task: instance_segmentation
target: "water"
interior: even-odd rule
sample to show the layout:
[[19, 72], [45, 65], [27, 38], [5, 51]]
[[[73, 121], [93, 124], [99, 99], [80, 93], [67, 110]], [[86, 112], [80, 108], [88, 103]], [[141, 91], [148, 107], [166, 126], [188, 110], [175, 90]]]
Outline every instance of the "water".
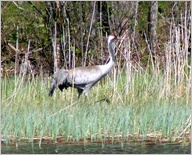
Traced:
[[1, 145], [1, 153], [4, 154], [58, 154], [106, 154], [104, 153], [111, 154], [191, 154], [191, 146], [189, 145], [173, 144], [164, 144], [148, 145], [144, 143], [135, 143], [131, 142], [133, 143], [117, 144], [108, 144], [104, 145], [100, 144], [86, 144], [82, 145], [62, 144], [42, 144], [40, 148], [38, 144], [21, 144], [18, 147], [17, 149], [15, 145]]

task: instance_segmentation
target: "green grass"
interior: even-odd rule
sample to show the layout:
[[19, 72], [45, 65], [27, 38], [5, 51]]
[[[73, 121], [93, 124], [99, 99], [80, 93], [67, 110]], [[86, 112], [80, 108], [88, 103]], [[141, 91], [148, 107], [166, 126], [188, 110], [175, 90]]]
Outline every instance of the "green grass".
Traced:
[[[1, 126], [1, 135], [9, 142], [11, 137], [25, 138], [32, 142], [35, 137], [40, 139], [47, 136], [56, 141], [58, 136], [64, 137], [64, 141], [71, 142], [77, 142], [82, 140], [86, 142], [89, 138], [93, 143], [111, 137], [111, 141], [122, 136], [123, 140], [127, 140], [127, 134], [137, 138], [137, 134], [141, 136], [144, 141], [147, 137], [147, 134], [151, 133], [155, 136], [158, 132], [162, 132], [162, 137], [169, 137], [173, 138], [178, 136], [181, 131], [173, 132], [179, 126], [190, 116], [190, 101], [188, 87], [186, 80], [176, 86], [170, 82], [169, 85], [165, 85], [165, 78], [163, 74], [159, 72], [158, 76], [149, 75], [146, 73], [135, 73], [131, 75], [131, 81], [126, 85], [126, 75], [117, 76], [116, 83], [114, 84], [112, 79], [107, 76], [105, 80], [96, 85], [90, 90], [85, 104], [83, 94], [78, 102], [77, 97], [77, 91], [74, 89], [69, 89], [61, 92], [57, 89], [52, 97], [48, 97], [48, 93], [50, 85], [50, 79], [39, 77], [32, 80], [23, 82], [22, 78], [18, 77], [9, 79], [6, 78], [2, 79]], [[182, 125], [180, 130], [184, 129], [186, 125]], [[107, 98], [109, 102], [102, 100], [103, 98]], [[167, 92], [167, 87], [169, 87], [169, 92]]]

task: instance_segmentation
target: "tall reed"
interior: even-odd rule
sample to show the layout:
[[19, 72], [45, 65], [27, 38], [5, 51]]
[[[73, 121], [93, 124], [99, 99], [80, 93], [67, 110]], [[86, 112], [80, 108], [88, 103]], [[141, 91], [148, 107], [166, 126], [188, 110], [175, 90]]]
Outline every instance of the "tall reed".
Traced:
[[[162, 91], [164, 82], [164, 76], [163, 72], [156, 76], [156, 79], [145, 72], [143, 74], [135, 72], [131, 74], [131, 80], [129, 84], [128, 93], [124, 90], [128, 89], [124, 84], [127, 80], [125, 74], [118, 78], [117, 79], [116, 88], [113, 92], [113, 85], [111, 82], [111, 78], [109, 75], [104, 85], [97, 84], [90, 92], [87, 100], [85, 103], [83, 96], [78, 102], [76, 90], [74, 93], [73, 103], [71, 103], [72, 92], [71, 89], [61, 92], [57, 89], [52, 98], [48, 97], [49, 82], [50, 78], [35, 78], [31, 81], [26, 81], [22, 83], [22, 87], [15, 87], [14, 79], [7, 80], [6, 78], [2, 80], [2, 86], [3, 90], [2, 95], [2, 136], [7, 139], [7, 143], [11, 138], [11, 136], [16, 137], [19, 139], [26, 138], [30, 141], [34, 141], [34, 138], [39, 138], [41, 141], [47, 137], [52, 137], [50, 138], [57, 142], [58, 135], [64, 137], [64, 141], [78, 142], [78, 141], [82, 140], [86, 142], [87, 138], [94, 142], [110, 139], [112, 140], [119, 139], [127, 140], [130, 135], [134, 137], [140, 136], [144, 139], [146, 139], [148, 134], [152, 134], [155, 135], [160, 132], [162, 133], [162, 137], [175, 137], [179, 136], [172, 131], [188, 118], [190, 112], [189, 95], [182, 93], [179, 97], [175, 97], [175, 93], [178, 91], [176, 87], [171, 87], [169, 95], [170, 96], [162, 95]], [[184, 81], [185, 86], [187, 81]]]

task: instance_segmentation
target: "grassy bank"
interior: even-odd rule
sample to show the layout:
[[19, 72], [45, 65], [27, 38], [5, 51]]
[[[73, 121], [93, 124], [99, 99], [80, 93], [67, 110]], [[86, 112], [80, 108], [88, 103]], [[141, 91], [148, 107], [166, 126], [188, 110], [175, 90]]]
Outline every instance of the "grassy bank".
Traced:
[[[87, 141], [96, 142], [104, 140], [133, 140], [139, 139], [146, 140], [151, 137], [157, 141], [162, 141], [166, 139], [173, 141], [180, 139], [186, 140], [190, 133], [190, 129], [185, 122], [190, 115], [190, 93], [189, 80], [187, 75], [182, 82], [175, 83], [174, 80], [167, 82], [166, 76], [161, 72], [155, 75], [148, 72], [135, 72], [130, 75], [131, 80], [128, 81], [127, 76], [123, 74], [116, 76], [108, 76], [102, 81], [91, 89], [85, 103], [83, 94], [78, 102], [77, 97], [77, 93], [75, 89], [69, 89], [62, 92], [56, 91], [52, 98], [48, 94], [50, 83], [50, 78], [39, 77], [32, 80], [23, 82], [22, 77], [18, 77], [9, 79], [5, 77], [2, 81], [2, 93], [1, 116], [1, 137], [8, 142], [16, 138], [17, 140], [26, 139], [32, 142], [37, 138], [41, 144], [41, 140], [48, 138], [57, 142], [58, 137], [62, 137], [64, 142], [72, 142]], [[187, 130], [182, 133], [185, 129]]]

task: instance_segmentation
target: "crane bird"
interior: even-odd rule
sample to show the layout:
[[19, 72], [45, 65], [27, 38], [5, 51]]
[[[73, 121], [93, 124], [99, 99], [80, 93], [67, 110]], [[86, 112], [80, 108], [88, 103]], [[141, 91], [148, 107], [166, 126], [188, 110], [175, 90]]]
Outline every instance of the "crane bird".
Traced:
[[65, 87], [66, 90], [68, 87], [72, 87], [77, 88], [78, 92], [78, 99], [79, 99], [81, 94], [84, 93], [86, 97], [88, 95], [88, 91], [100, 80], [106, 75], [108, 74], [115, 64], [115, 58], [114, 51], [112, 47], [112, 43], [118, 38], [113, 34], [112, 34], [107, 37], [107, 41], [109, 53], [109, 57], [110, 59], [108, 63], [104, 65], [87, 66], [83, 67], [79, 67], [68, 70], [62, 69], [57, 69], [57, 70], [54, 75], [53, 78], [52, 84], [49, 92], [49, 96], [52, 96], [54, 92], [55, 88], [59, 87], [58, 88], [62, 91]]

